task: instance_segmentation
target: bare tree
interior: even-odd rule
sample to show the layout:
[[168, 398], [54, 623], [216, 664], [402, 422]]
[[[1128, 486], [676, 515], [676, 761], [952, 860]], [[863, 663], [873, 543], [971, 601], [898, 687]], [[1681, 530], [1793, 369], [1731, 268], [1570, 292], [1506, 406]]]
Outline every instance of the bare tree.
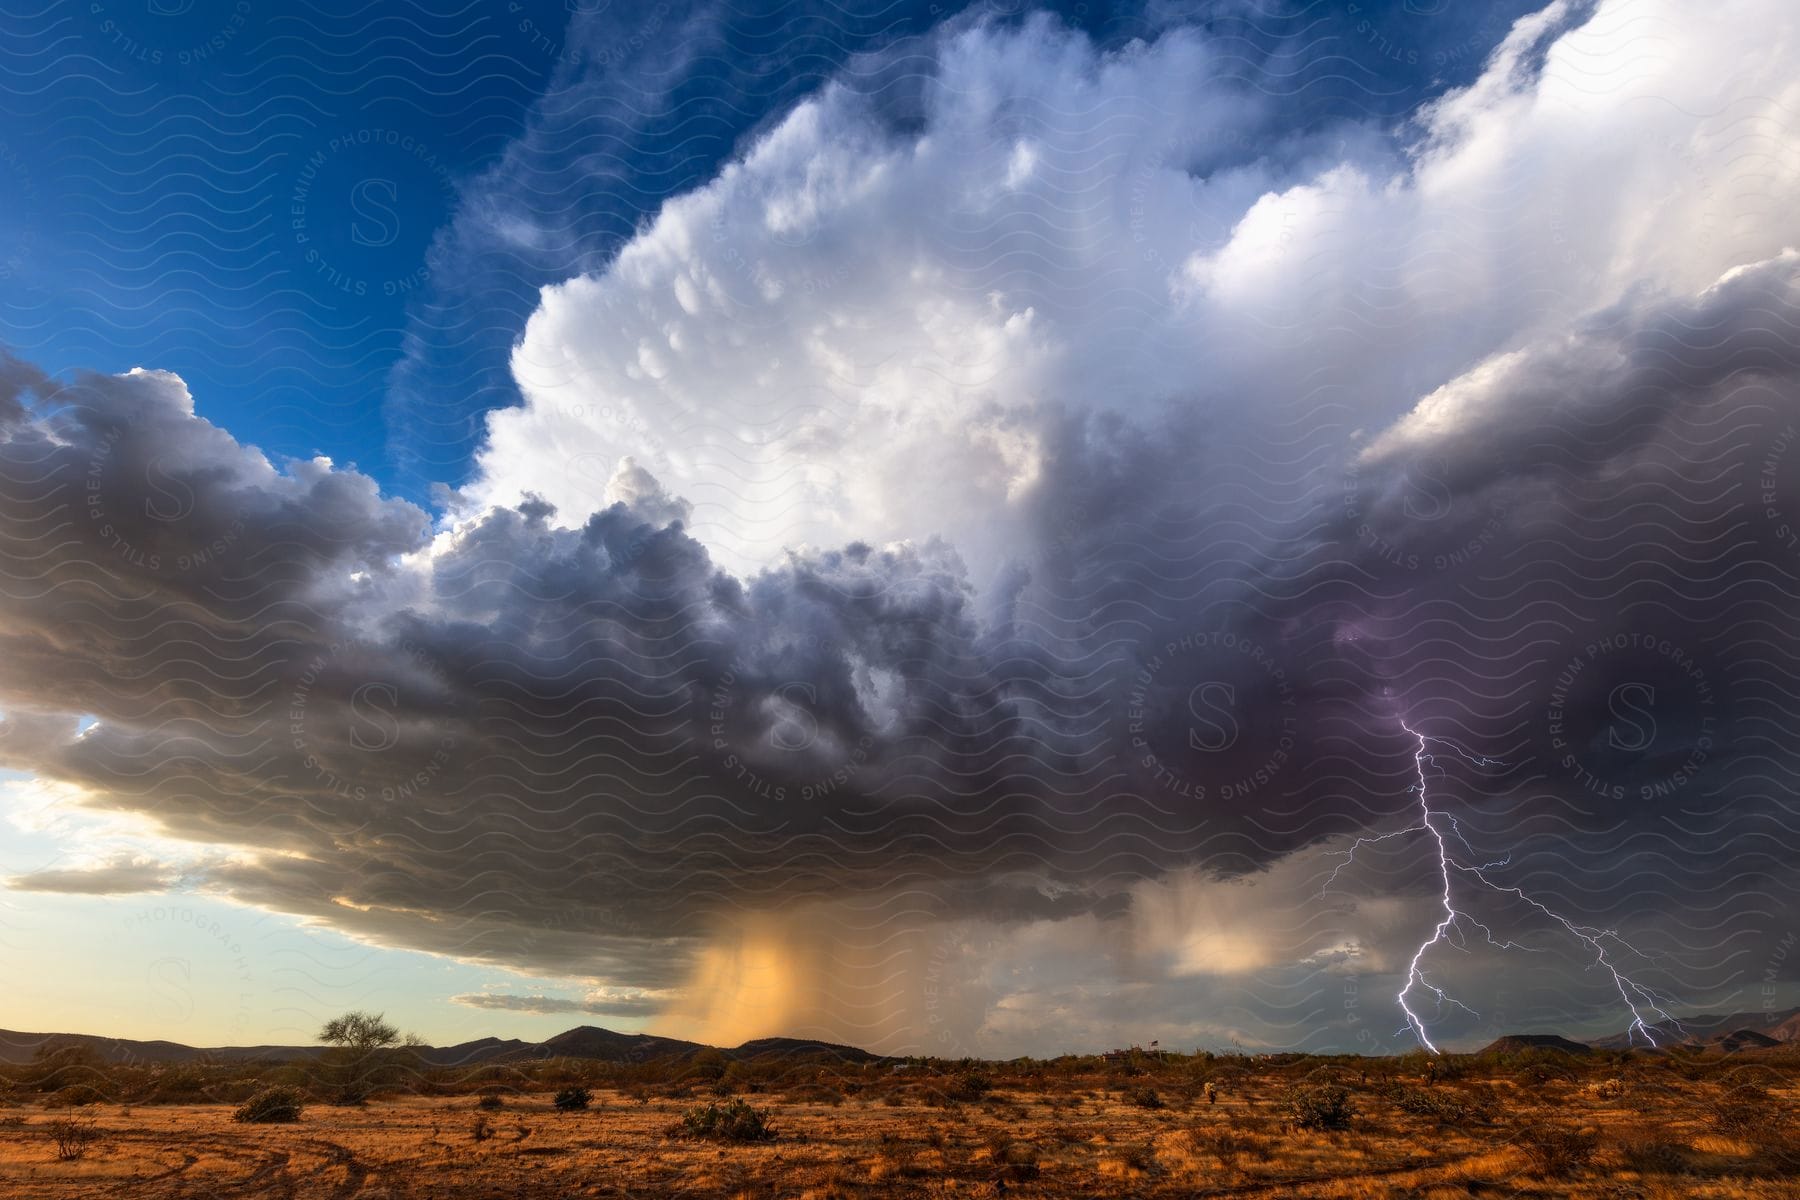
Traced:
[[335, 1049], [326, 1052], [323, 1062], [327, 1082], [336, 1090], [339, 1103], [359, 1104], [379, 1088], [391, 1086], [403, 1078], [408, 1068], [417, 1065], [411, 1049], [423, 1043], [410, 1035], [403, 1036], [398, 1028], [385, 1021], [384, 1014], [352, 1011], [325, 1023], [317, 1038]]
[[351, 1011], [326, 1023], [316, 1039], [322, 1042], [364, 1053], [396, 1045], [401, 1039], [400, 1030], [384, 1020], [384, 1014], [371, 1014], [360, 1011]]

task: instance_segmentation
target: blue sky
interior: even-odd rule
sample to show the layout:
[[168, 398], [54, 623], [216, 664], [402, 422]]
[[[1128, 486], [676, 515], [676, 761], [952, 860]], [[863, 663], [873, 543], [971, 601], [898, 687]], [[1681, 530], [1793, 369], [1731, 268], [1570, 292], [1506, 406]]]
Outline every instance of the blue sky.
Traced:
[[[1791, 688], [1756, 605], [1791, 601], [1784, 429], [1795, 402], [1779, 325], [1793, 297], [1793, 14], [1763, 0], [1710, 23], [1672, 0], [1625, 12], [1601, 0], [725, 5], [548, 0], [466, 5], [266, 6], [235, 0], [106, 0], [0, 13], [0, 533], [17, 552], [0, 595], [0, 963], [45, 985], [8, 999], [0, 1025], [219, 1042], [296, 1041], [344, 1007], [377, 1007], [430, 1040], [545, 1035], [581, 1021], [728, 1041], [779, 1032], [962, 1053], [1042, 1052], [1121, 1041], [1403, 1048], [1425, 1030], [1398, 1002], [1439, 883], [1412, 841], [1418, 728], [1438, 739], [1431, 784], [1530, 886], [1603, 924], [1658, 996], [1745, 1007], [1797, 894], [1782, 806], [1758, 784], [1792, 767], [1769, 742]], [[1430, 962], [1497, 1009], [1431, 1015], [1450, 1043], [1524, 1027], [1616, 1031], [1652, 994], [1617, 991], [1551, 923], [1542, 958]], [[1451, 935], [1520, 915], [1493, 883]], [[1749, 877], [1757, 895], [1714, 920], [1719, 892]], [[1341, 879], [1334, 855], [1389, 830]], [[1564, 729], [1570, 686], [1599, 723]]]
[[[0, 339], [47, 369], [161, 367], [187, 379], [205, 415], [270, 454], [352, 461], [401, 494], [428, 503], [431, 484], [464, 481], [486, 410], [518, 403], [505, 359], [542, 287], [600, 265], [667, 199], [705, 183], [746, 138], [834, 76], [848, 77], [900, 110], [908, 103], [904, 55], [862, 78], [855, 62], [955, 18], [958, 8], [937, 4], [723, 6], [520, 0], [503, 5], [265, 6], [233, 0], [131, 0], [91, 10], [54, 6], [4, 17], [8, 117], [0, 149], [11, 183], [0, 199], [10, 269], [0, 307]], [[1290, 94], [1282, 118], [1293, 129], [1350, 116], [1398, 118], [1444, 87], [1467, 81], [1524, 3], [1469, 6], [1398, 0], [1389, 3], [1244, 9], [1232, 4], [1046, 6], [1108, 46], [1192, 19], [1226, 39], [1244, 68]], [[531, 245], [506, 240], [486, 218], [498, 208], [530, 221]]]

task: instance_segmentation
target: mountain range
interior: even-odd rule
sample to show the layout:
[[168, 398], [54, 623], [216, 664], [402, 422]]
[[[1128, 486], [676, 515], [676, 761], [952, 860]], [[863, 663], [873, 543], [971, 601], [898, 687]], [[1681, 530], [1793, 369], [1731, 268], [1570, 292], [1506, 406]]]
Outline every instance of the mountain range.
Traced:
[[[884, 1057], [855, 1047], [816, 1040], [778, 1037], [755, 1039], [729, 1049], [654, 1035], [621, 1033], [594, 1026], [578, 1026], [539, 1042], [488, 1037], [442, 1047], [421, 1047], [417, 1052], [426, 1064], [439, 1067], [470, 1066], [568, 1057], [620, 1063], [689, 1057], [713, 1050], [732, 1060], [832, 1058], [844, 1062], [870, 1062]], [[319, 1045], [265, 1045], [200, 1048], [169, 1041], [121, 1039], [90, 1035], [0, 1031], [0, 1066], [29, 1063], [40, 1046], [49, 1041], [87, 1046], [108, 1063], [263, 1062], [305, 1060], [323, 1053]], [[1706, 1014], [1649, 1026], [1661, 1048], [1711, 1049], [1729, 1053], [1800, 1043], [1800, 1007], [1785, 1010]], [[1575, 1052], [1643, 1047], [1643, 1035], [1625, 1031], [1583, 1042], [1547, 1034], [1508, 1035], [1487, 1046], [1483, 1052], [1515, 1051], [1532, 1048], [1552, 1048]]]
[[[1767, 1047], [1800, 1040], [1800, 1007], [1783, 1010], [1706, 1014], [1653, 1024], [1649, 1028], [1657, 1044], [1664, 1047], [1717, 1048], [1726, 1051]], [[1603, 1038], [1592, 1040], [1590, 1044], [1598, 1049], [1621, 1049], [1644, 1045], [1643, 1035], [1625, 1031]]]
[[[872, 1061], [880, 1057], [858, 1048], [815, 1040], [776, 1037], [756, 1039], [731, 1048], [711, 1047], [700, 1043], [651, 1035], [621, 1033], [594, 1026], [578, 1026], [539, 1042], [488, 1037], [442, 1047], [419, 1047], [416, 1052], [427, 1065], [441, 1067], [470, 1066], [568, 1057], [619, 1063], [690, 1057], [714, 1049], [732, 1061], [770, 1058], [829, 1058], [850, 1062]], [[162, 1064], [201, 1061], [228, 1062], [305, 1060], [318, 1056], [326, 1048], [316, 1045], [266, 1045], [199, 1048], [165, 1040], [144, 1041], [93, 1035], [0, 1031], [0, 1066], [29, 1063], [42, 1044], [52, 1041], [89, 1047], [107, 1064]]]

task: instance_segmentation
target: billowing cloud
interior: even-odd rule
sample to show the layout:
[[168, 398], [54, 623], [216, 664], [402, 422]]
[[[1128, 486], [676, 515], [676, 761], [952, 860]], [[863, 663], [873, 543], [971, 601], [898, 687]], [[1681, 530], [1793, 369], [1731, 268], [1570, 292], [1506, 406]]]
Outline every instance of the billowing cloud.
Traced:
[[978, 582], [1043, 539], [1033, 520], [1080, 485], [1050, 461], [1061, 422], [1115, 416], [1155, 422], [1170, 402], [1212, 426], [1202, 444], [1183, 447], [1190, 479], [1240, 455], [1292, 444], [1291, 421], [1378, 423], [1479, 359], [1547, 334], [1645, 284], [1697, 291], [1730, 267], [1776, 254], [1792, 236], [1775, 217], [1797, 198], [1789, 174], [1767, 171], [1793, 130], [1782, 15], [1760, 9], [1717, 23], [1675, 3], [1590, 14], [1560, 2], [1520, 22], [1479, 80], [1418, 112], [1409, 150], [1364, 125], [1283, 137], [1284, 109], [1202, 34], [1180, 28], [1109, 54], [1043, 17], [1016, 28], [982, 24], [944, 34], [916, 104], [897, 114], [849, 88], [828, 88], [773, 127], [709, 185], [674, 201], [604, 269], [547, 289], [512, 358], [526, 405], [493, 413], [475, 497], [506, 502], [541, 494], [572, 524], [603, 502], [614, 462], [627, 455], [694, 506], [689, 528], [725, 566], [741, 572], [776, 562], [789, 546], [953, 535]]
[[[1549, 8], [1519, 24], [1478, 81], [1421, 111], [1405, 142], [1357, 124], [1283, 137], [1280, 100], [1215, 67], [1216, 48], [1191, 30], [1105, 54], [1046, 19], [944, 32], [909, 120], [830, 87], [775, 125], [709, 186], [675, 201], [606, 267], [547, 290], [513, 357], [526, 406], [493, 415], [481, 473], [438, 520], [324, 459], [275, 464], [200, 418], [181, 380], [158, 372], [52, 380], [17, 362], [0, 369], [0, 520], [10, 566], [0, 601], [0, 755], [105, 809], [152, 818], [161, 836], [220, 848], [183, 882], [378, 940], [662, 997], [665, 1029], [726, 1042], [776, 1032], [936, 1052], [1012, 1052], [1169, 1030], [1194, 1039], [1357, 1046], [1420, 935], [1434, 880], [1418, 843], [1397, 837], [1344, 864], [1349, 839], [1411, 823], [1420, 763], [1401, 721], [1470, 749], [1430, 764], [1468, 846], [1515, 887], [1627, 937], [1644, 977], [1667, 994], [1721, 996], [1755, 971], [1795, 897], [1783, 717], [1792, 677], [1799, 301], [1793, 13], [1748, 1], [1734, 20], [1673, 4]], [[1495, 891], [1470, 906], [1544, 951], [1521, 966], [1475, 940], [1439, 970], [1475, 995], [1505, 990], [1504, 1025], [1617, 1026], [1617, 996], [1528, 904]], [[552, 997], [483, 995], [461, 1003], [539, 1006]]]

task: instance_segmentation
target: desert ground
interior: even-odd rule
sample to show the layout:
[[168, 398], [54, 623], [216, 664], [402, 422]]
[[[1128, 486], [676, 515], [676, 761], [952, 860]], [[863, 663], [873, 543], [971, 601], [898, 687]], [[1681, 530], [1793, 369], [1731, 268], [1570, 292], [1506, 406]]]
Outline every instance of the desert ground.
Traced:
[[[944, 1064], [785, 1067], [773, 1080], [693, 1080], [594, 1088], [587, 1110], [557, 1111], [552, 1088], [522, 1076], [449, 1094], [388, 1094], [348, 1107], [309, 1101], [296, 1122], [265, 1125], [233, 1120], [233, 1103], [25, 1103], [15, 1090], [0, 1113], [0, 1195], [34, 1198], [157, 1197], [417, 1198], [643, 1196], [844, 1198], [890, 1196], [1190, 1197], [1219, 1195], [1325, 1197], [1800, 1197], [1800, 1149], [1791, 1120], [1800, 1097], [1800, 1064], [1790, 1059], [1695, 1062], [1623, 1055], [1596, 1063], [1534, 1061], [1445, 1063], [1428, 1069], [1415, 1062], [1164, 1056], [1143, 1066]], [[738, 1102], [766, 1113], [772, 1139], [737, 1141], [696, 1138], [683, 1115]], [[54, 1133], [67, 1121], [92, 1128], [77, 1157], [60, 1158]]]

